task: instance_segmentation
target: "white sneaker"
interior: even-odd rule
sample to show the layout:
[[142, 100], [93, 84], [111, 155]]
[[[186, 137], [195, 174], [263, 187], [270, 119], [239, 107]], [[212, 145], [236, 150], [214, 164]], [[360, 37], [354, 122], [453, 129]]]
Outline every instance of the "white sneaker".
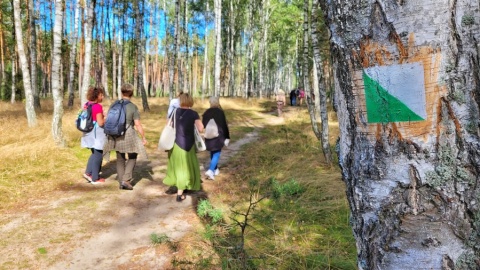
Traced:
[[89, 182], [93, 182], [91, 176], [85, 173], [84, 172], [83, 177]]
[[216, 170], [215, 168], [214, 175], [216, 176], [220, 174], [220, 172], [218, 168]]
[[205, 172], [205, 176], [206, 175], [208, 179], [214, 180], [214, 172], [210, 170], [208, 170]]

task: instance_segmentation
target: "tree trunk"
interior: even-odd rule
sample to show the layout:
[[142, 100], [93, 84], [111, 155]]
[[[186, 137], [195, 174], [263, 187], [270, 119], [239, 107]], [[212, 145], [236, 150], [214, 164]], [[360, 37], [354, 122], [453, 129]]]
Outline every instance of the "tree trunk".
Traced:
[[314, 72], [316, 80], [315, 81], [317, 86], [318, 92], [315, 97], [315, 107], [320, 113], [320, 117], [322, 125], [320, 141], [321, 141], [323, 153], [325, 158], [325, 161], [329, 164], [331, 164], [332, 158], [332, 154], [330, 149], [329, 138], [329, 124], [328, 120], [327, 99], [325, 83], [322, 66], [322, 59], [320, 51], [319, 37], [318, 32], [321, 26], [319, 25], [318, 18], [319, 14], [318, 13], [318, 0], [313, 0], [312, 5], [312, 18], [311, 29], [312, 43], [314, 59]]
[[144, 85], [144, 63], [143, 59], [144, 55], [144, 51], [143, 48], [145, 47], [142, 32], [143, 34], [143, 17], [142, 15], [144, 11], [142, 8], [144, 4], [143, 1], [137, 1], [135, 6], [136, 10], [135, 35], [135, 39], [138, 45], [137, 48], [137, 72], [138, 88], [140, 92], [142, 99], [142, 105], [144, 111], [150, 111], [149, 107], [146, 92]]
[[310, 34], [309, 27], [309, 0], [304, 0], [303, 11], [303, 20], [304, 18], [303, 27], [303, 46], [302, 53], [303, 51], [302, 68], [302, 79], [304, 91], [305, 93], [306, 103], [310, 117], [312, 129], [317, 138], [317, 139], [321, 140], [322, 136], [320, 131], [318, 127], [318, 123], [316, 117], [316, 109], [312, 103], [311, 96], [310, 72], [309, 41]]
[[327, 15], [327, 23], [332, 34], [332, 53], [336, 88], [335, 103], [340, 129], [339, 160], [351, 210], [351, 221], [357, 244], [359, 269], [480, 269], [480, 187], [478, 177], [480, 171], [479, 132], [480, 80], [478, 43], [480, 32], [477, 20], [480, 16], [478, 8], [462, 1], [433, 0], [417, 1], [355, 1], [343, 0], [331, 1], [321, 0]]
[[57, 146], [65, 146], [66, 142], [63, 136], [62, 126], [63, 108], [63, 92], [61, 88], [61, 75], [60, 77], [61, 69], [61, 49], [62, 41], [63, 19], [63, 4], [64, 6], [63, 0], [55, 0], [55, 22], [53, 30], [53, 43], [52, 66], [52, 93], [54, 105], [54, 109], [52, 123], [52, 135], [55, 142]]
[[11, 78], [12, 81], [11, 86], [11, 98], [10, 100], [11, 104], [14, 104], [16, 100], [16, 82], [17, 68], [16, 59], [16, 55], [14, 52], [12, 61]]
[[31, 80], [32, 92], [34, 100], [34, 108], [40, 110], [41, 108], [40, 100], [38, 91], [37, 80], [37, 51], [36, 44], [37, 46], [36, 33], [36, 25], [34, 11], [33, 0], [29, 0], [28, 3], [29, 14], [29, 18], [30, 42], [29, 41], [30, 49], [30, 64]]
[[75, 64], [77, 53], [78, 32], [79, 10], [80, 10], [78, 1], [75, 1], [74, 6], [74, 20], [73, 24], [74, 26], [74, 30], [71, 34], [72, 37], [71, 42], [70, 58], [69, 59], [70, 63], [69, 64], [69, 68], [68, 87], [67, 85], [68, 93], [68, 108], [71, 109], [74, 103], [74, 96], [75, 98], [73, 87], [74, 89], [75, 68]]
[[175, 87], [174, 78], [177, 62], [179, 38], [178, 39], [179, 25], [179, 18], [180, 0], [175, 0], [175, 22], [174, 37], [174, 41], [173, 56], [170, 56], [169, 67], [169, 98], [171, 101], [175, 95], [176, 90], [177, 92], [177, 87]]
[[206, 20], [205, 25], [206, 25], [204, 30], [205, 32], [204, 37], [205, 41], [204, 58], [203, 74], [202, 79], [202, 99], [208, 92], [207, 84], [208, 68], [209, 64], [208, 63], [208, 29], [209, 19], [208, 21], [209, 15], [209, 3], [210, 2], [206, 1], [205, 22]]
[[222, 0], [214, 0], [215, 28], [215, 48], [214, 79], [215, 83], [214, 92], [214, 96], [218, 97], [220, 94], [220, 89], [221, 85], [220, 81], [221, 69], [221, 57], [222, 45], [221, 28], [222, 6]]
[[26, 103], [25, 104], [28, 126], [33, 127], [37, 125], [37, 121], [34, 106], [34, 100], [32, 91], [30, 73], [27, 59], [23, 42], [23, 38], [22, 23], [20, 13], [20, 0], [13, 0], [14, 17], [15, 35], [18, 53], [20, 60], [21, 68], [22, 72]]
[[87, 91], [90, 84], [91, 58], [92, 60], [92, 33], [95, 2], [95, 0], [91, 0], [86, 3], [86, 18], [84, 27], [85, 45], [84, 68], [82, 84], [82, 89], [80, 94], [81, 100], [81, 105], [87, 102], [86, 95]]

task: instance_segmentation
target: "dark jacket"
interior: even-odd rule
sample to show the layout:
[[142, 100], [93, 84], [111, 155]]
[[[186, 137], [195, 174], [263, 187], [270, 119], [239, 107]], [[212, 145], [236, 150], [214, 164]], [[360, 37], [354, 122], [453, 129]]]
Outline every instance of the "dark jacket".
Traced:
[[210, 119], [214, 119], [216, 123], [218, 128], [219, 136], [215, 138], [211, 139], [205, 139], [206, 149], [209, 151], [216, 151], [221, 150], [224, 145], [225, 139], [230, 139], [229, 131], [225, 115], [222, 109], [218, 108], [208, 108], [202, 116], [202, 122], [205, 127]]

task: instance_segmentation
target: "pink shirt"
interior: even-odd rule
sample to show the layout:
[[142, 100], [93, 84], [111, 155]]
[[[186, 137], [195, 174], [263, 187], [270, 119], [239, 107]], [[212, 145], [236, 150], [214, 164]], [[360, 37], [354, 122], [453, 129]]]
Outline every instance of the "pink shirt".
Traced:
[[87, 102], [88, 104], [93, 103], [92, 110], [92, 115], [93, 121], [97, 122], [97, 114], [101, 113], [102, 115], [103, 113], [103, 106], [101, 104], [97, 103], [94, 103], [89, 101]]

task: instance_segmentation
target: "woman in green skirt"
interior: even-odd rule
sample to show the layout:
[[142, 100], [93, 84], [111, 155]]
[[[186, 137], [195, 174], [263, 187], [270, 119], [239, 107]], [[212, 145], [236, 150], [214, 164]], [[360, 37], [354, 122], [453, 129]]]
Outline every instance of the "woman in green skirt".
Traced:
[[180, 107], [172, 114], [175, 122], [176, 135], [175, 142], [173, 149], [168, 152], [168, 158], [167, 173], [166, 177], [163, 181], [164, 184], [177, 187], [177, 196], [176, 201], [181, 202], [187, 197], [183, 194], [184, 190], [200, 190], [201, 186], [201, 177], [199, 163], [196, 154], [194, 134], [194, 126], [196, 126], [199, 132], [202, 132], [204, 127], [197, 112], [191, 109], [194, 103], [193, 98], [187, 93], [183, 93], [179, 95]]

